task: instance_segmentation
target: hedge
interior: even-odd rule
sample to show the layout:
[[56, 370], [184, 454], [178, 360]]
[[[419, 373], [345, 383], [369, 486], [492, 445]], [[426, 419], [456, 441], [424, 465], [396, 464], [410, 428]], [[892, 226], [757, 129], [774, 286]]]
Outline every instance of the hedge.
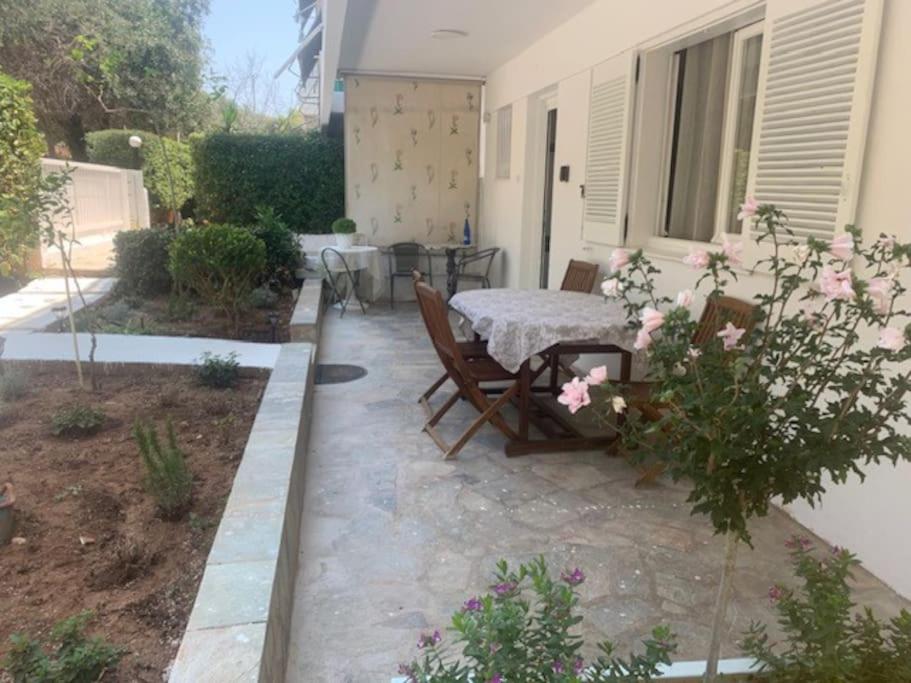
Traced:
[[[148, 131], [112, 129], [92, 132], [86, 135], [87, 150], [90, 161], [100, 164], [143, 170], [144, 184], [148, 188], [152, 205], [164, 209], [180, 209], [194, 194], [192, 153], [188, 143], [165, 137], [160, 137]], [[140, 149], [134, 149], [129, 146], [129, 137], [136, 134], [144, 141]]]
[[5, 276], [22, 266], [25, 250], [37, 242], [33, 219], [26, 207], [37, 189], [40, 171], [40, 158], [45, 149], [44, 140], [38, 130], [28, 83], [13, 79], [0, 71], [0, 275]]
[[332, 221], [344, 214], [344, 163], [342, 142], [314, 132], [304, 134], [236, 134], [216, 133], [193, 141], [196, 182], [197, 216], [216, 222], [239, 224], [252, 224], [256, 222], [257, 207], [268, 206], [296, 233], [329, 233]]

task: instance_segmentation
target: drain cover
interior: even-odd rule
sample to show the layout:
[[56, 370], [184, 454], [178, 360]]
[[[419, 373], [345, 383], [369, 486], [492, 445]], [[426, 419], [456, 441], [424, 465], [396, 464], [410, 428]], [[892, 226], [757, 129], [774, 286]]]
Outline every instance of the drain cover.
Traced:
[[345, 383], [359, 379], [367, 374], [367, 370], [360, 366], [345, 364], [317, 364], [316, 369], [315, 383], [319, 385]]

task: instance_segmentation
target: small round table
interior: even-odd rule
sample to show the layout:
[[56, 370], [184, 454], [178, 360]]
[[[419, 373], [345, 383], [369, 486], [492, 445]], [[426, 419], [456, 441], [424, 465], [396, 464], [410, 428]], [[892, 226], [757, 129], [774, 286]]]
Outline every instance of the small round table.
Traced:
[[[362, 311], [366, 313], [365, 305], [358, 291], [361, 271], [375, 269], [379, 254], [379, 249], [374, 246], [366, 246], [354, 245], [346, 247], [340, 247], [328, 245], [319, 250], [321, 261], [327, 271], [326, 277], [336, 297], [341, 304], [342, 316], [352, 296], [356, 299]], [[346, 278], [348, 282], [348, 291], [344, 297], [340, 293], [338, 284]]]

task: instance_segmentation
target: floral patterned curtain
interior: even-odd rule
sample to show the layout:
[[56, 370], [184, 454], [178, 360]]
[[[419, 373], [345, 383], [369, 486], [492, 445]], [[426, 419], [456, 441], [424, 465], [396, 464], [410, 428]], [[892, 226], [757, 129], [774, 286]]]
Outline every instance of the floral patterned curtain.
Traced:
[[345, 85], [346, 212], [358, 225], [358, 231], [367, 235], [372, 244], [383, 245], [410, 240], [433, 245], [462, 241], [464, 220], [468, 218], [472, 231], [472, 242], [476, 241], [476, 207], [478, 187], [478, 147], [480, 116], [480, 85], [473, 83], [348, 75]]

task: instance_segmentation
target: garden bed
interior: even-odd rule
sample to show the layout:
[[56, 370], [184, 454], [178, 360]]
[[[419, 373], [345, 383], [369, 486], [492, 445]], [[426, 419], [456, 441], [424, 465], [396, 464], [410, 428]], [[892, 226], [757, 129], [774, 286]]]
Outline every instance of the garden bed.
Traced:
[[[109, 672], [103, 680], [130, 681], [159, 681], [175, 654], [187, 622], [217, 526], [266, 382], [264, 374], [242, 376], [236, 389], [220, 391], [199, 386], [189, 372], [123, 368], [104, 375], [102, 388], [95, 394], [85, 394], [86, 401], [104, 410], [107, 420], [98, 434], [76, 440], [51, 436], [51, 418], [58, 407], [72, 403], [78, 394], [70, 365], [50, 364], [29, 373], [29, 392], [23, 399], [2, 405], [0, 425], [4, 447], [0, 453], [0, 481], [10, 479], [16, 488], [17, 537], [24, 540], [0, 548], [0, 601], [5, 616], [0, 624], [0, 656], [8, 650], [8, 637], [15, 631], [42, 638], [57, 621], [87, 609], [96, 613], [87, 630], [128, 651], [115, 672]], [[166, 420], [170, 418], [194, 479], [194, 497], [189, 514], [179, 521], [165, 521], [157, 514], [155, 503], [142, 486], [143, 468], [131, 430], [136, 417], [156, 425], [163, 438]]]
[[[165, 295], [144, 298], [134, 297], [110, 297], [89, 308], [98, 316], [98, 332], [111, 333], [239, 339], [244, 341], [283, 343], [289, 341], [289, 325], [295, 302], [293, 294], [288, 292], [278, 296], [274, 306], [266, 308], [249, 308], [243, 315], [239, 333], [235, 335], [230, 323], [223, 313], [212, 306], [195, 299], [180, 299]], [[87, 315], [81, 312], [77, 316], [77, 325], [81, 331], [87, 331]], [[61, 323], [57, 322], [49, 327], [47, 331], [60, 331]], [[270, 315], [275, 316], [274, 334]]]

